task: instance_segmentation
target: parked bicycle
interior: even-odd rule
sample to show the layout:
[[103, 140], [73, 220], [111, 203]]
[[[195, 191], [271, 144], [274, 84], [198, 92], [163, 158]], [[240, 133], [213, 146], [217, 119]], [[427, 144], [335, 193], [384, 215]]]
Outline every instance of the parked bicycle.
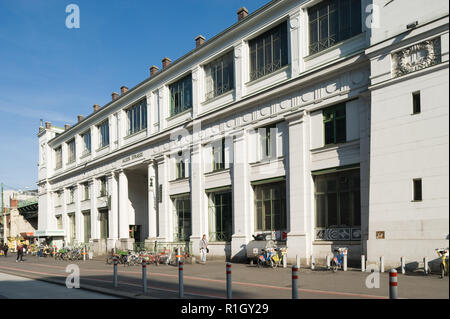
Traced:
[[276, 253], [274, 248], [265, 248], [267, 249], [262, 249], [262, 254], [259, 255], [257, 261], [257, 267], [260, 267], [269, 266], [273, 268], [277, 267], [276, 266], [276, 263], [273, 258], [276, 254]]
[[447, 275], [448, 277], [449, 269], [448, 263], [449, 255], [449, 248], [446, 249], [442, 248], [437, 248], [435, 250], [441, 260], [440, 267], [440, 274], [441, 278], [443, 278]]
[[275, 253], [272, 258], [273, 262], [272, 267], [275, 268], [278, 266], [282, 266], [285, 256], [287, 253], [287, 248], [275, 248]]

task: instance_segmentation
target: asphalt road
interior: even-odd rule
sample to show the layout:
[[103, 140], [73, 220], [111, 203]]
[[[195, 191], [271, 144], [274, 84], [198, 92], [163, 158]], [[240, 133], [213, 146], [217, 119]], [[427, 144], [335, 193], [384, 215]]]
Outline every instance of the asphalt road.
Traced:
[[[91, 289], [97, 292], [115, 294], [120, 297], [137, 298], [178, 298], [178, 267], [163, 265], [149, 265], [147, 269], [148, 291], [145, 295], [142, 291], [142, 273], [141, 266], [118, 266], [119, 288], [113, 288], [112, 281], [113, 266], [105, 264], [105, 258], [99, 258], [95, 260], [70, 262], [79, 266], [81, 288]], [[303, 299], [384, 299], [389, 297], [388, 282], [388, 273], [380, 273], [379, 288], [367, 288], [366, 283], [367, 278], [370, 274], [355, 270], [333, 272], [318, 268], [314, 271], [302, 268], [299, 275], [299, 297]], [[259, 268], [246, 264], [233, 264], [232, 269], [233, 291], [233, 299], [290, 299], [292, 291], [291, 284], [291, 268], [282, 269]], [[225, 263], [214, 261], [205, 265], [189, 264], [184, 265], [184, 284], [185, 297], [190, 299], [201, 298], [224, 299], [226, 296]], [[56, 261], [51, 258], [43, 258], [26, 256], [24, 263], [16, 263], [14, 256], [6, 258], [0, 258], [0, 272], [37, 279], [48, 280], [64, 284], [67, 276], [66, 267], [71, 263], [62, 261]], [[398, 276], [399, 298], [410, 298], [449, 299], [449, 282], [448, 277], [441, 279], [435, 274], [425, 276], [420, 273], [409, 273]]]
[[44, 298], [57, 299], [118, 299], [111, 296], [75, 288], [69, 289], [64, 286], [50, 283], [38, 280], [21, 277], [3, 273], [0, 273], [0, 299], [40, 299]]

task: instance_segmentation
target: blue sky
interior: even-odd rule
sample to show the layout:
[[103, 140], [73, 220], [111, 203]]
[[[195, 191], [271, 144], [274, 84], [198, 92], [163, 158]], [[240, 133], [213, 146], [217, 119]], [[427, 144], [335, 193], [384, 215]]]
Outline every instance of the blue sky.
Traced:
[[[270, 0], [191, 0], [187, 1], [111, 0], [82, 0], [78, 1], [52, 0], [0, 0], [0, 181], [13, 189], [36, 188], [38, 153], [37, 133], [40, 119], [61, 127], [65, 124], [74, 124], [78, 114], [87, 115], [91, 113], [93, 104], [103, 105], [109, 102], [113, 91], [119, 92], [122, 85], [131, 88], [149, 76], [149, 67], [154, 64], [160, 67], [162, 58], [167, 56], [174, 61], [195, 47], [195, 37], [200, 34], [209, 39], [237, 21], [236, 10], [245, 5], [250, 14]], [[65, 12], [66, 5], [77, 4], [80, 10], [80, 29], [68, 29], [65, 24], [66, 18], [69, 14]]]

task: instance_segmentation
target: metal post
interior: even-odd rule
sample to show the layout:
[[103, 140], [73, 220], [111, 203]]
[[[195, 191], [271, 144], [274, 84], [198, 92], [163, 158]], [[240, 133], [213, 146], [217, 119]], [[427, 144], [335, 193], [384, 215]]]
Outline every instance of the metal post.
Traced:
[[287, 253], [283, 254], [285, 255], [282, 254], [283, 262], [283, 268], [286, 268], [287, 266]]
[[146, 261], [142, 261], [142, 271], [143, 287], [143, 292], [146, 293], [147, 293], [147, 275], [146, 266], [147, 262]]
[[403, 255], [401, 258], [401, 270], [402, 274], [405, 274], [405, 258]]
[[326, 257], [326, 269], [329, 270], [330, 268], [330, 257], [328, 254]]
[[314, 256], [311, 255], [311, 270], [314, 270], [315, 268], [315, 261]]
[[116, 289], [118, 287], [117, 272], [117, 268], [118, 260], [116, 256], [113, 259], [113, 285]]
[[344, 254], [343, 259], [343, 271], [347, 271], [347, 254]]
[[384, 256], [381, 256], [380, 259], [380, 272], [383, 273], [384, 273]]
[[87, 260], [86, 259], [86, 246], [84, 246], [83, 249], [83, 254], [82, 252], [83, 256], [83, 261]]
[[365, 257], [365, 255], [361, 255], [361, 271], [364, 272], [365, 272], [366, 268]]
[[398, 297], [398, 291], [397, 272], [395, 269], [391, 269], [389, 273], [389, 298], [392, 299], [397, 299]]
[[427, 275], [428, 275], [428, 258], [426, 257], [424, 257], [424, 274]]
[[292, 299], [298, 299], [298, 268], [295, 264], [293, 267], [292, 265]]
[[184, 296], [183, 278], [183, 261], [179, 261], [179, 298], [183, 298]]
[[227, 299], [232, 299], [232, 272], [231, 267], [232, 267], [231, 263], [226, 263], [226, 279]]
[[296, 265], [299, 269], [300, 267], [300, 257], [298, 254], [296, 257]]
[[176, 251], [176, 255], [177, 254], [176, 256], [177, 264], [178, 266], [180, 262], [180, 247], [178, 247]]

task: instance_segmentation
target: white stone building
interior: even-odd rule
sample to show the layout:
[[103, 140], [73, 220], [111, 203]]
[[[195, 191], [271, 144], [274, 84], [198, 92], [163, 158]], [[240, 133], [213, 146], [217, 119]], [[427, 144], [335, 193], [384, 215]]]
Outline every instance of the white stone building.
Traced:
[[[398, 264], [400, 255], [413, 259], [434, 256], [433, 248], [448, 244], [448, 89], [448, 3], [436, 0], [424, 8], [420, 1], [408, 1], [408, 14], [399, 19], [390, 9], [404, 13], [405, 1], [395, 2], [359, 0], [312, 0], [308, 1], [274, 0], [247, 16], [246, 10], [238, 10], [238, 22], [206, 42], [202, 36], [196, 37], [196, 48], [173, 63], [167, 58], [163, 58], [163, 68], [150, 67], [150, 77], [129, 90], [122, 86], [121, 94], [113, 93], [111, 102], [101, 107], [94, 104], [94, 112], [86, 118], [79, 116], [77, 125], [60, 130], [48, 123], [39, 130], [39, 230], [42, 234], [63, 236], [66, 242], [93, 242], [98, 253], [114, 248], [131, 248], [133, 242], [188, 242], [197, 256], [200, 237], [205, 234], [209, 237], [211, 255], [245, 260], [246, 246], [256, 233], [274, 233], [279, 244], [287, 244], [290, 262], [299, 254], [306, 262], [312, 254], [320, 262], [337, 247], [348, 247], [350, 260], [359, 260], [361, 254], [368, 256], [368, 262], [376, 262], [380, 254], [386, 255], [386, 264]], [[412, 92], [421, 91], [421, 114], [412, 116]], [[429, 39], [440, 42], [431, 49], [404, 50]], [[422, 200], [412, 202], [412, 184], [419, 190], [419, 177], [424, 188]], [[406, 29], [411, 20], [419, 20], [412, 29]], [[414, 148], [419, 142], [427, 151]]]

